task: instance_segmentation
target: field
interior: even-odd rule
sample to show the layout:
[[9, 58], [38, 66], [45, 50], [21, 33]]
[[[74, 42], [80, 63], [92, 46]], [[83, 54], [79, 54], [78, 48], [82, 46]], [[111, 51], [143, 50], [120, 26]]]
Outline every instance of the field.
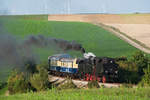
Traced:
[[[71, 41], [74, 40], [81, 44], [85, 48], [87, 52], [92, 52], [96, 54], [98, 56], [108, 56], [112, 57], [123, 56], [128, 56], [132, 54], [132, 53], [136, 51], [136, 49], [130, 45], [112, 34], [106, 30], [105, 30], [102, 28], [88, 23], [76, 22], [65, 22], [53, 21], [49, 21], [45, 20], [45, 17], [37, 18], [33, 19], [33, 16], [21, 17], [19, 19], [18, 15], [15, 19], [14, 15], [13, 18], [9, 17], [0, 18], [3, 19], [3, 23], [5, 27], [5, 28], [8, 32], [9, 33], [15, 36], [19, 39], [23, 39], [31, 35], [36, 35], [40, 34], [49, 37], [58, 38], [67, 40]], [[41, 50], [40, 48], [35, 50], [42, 56], [45, 61], [50, 54], [51, 53], [47, 53], [52, 49], [46, 50]], [[82, 54], [77, 54], [80, 55]]]
[[150, 40], [149, 42], [150, 38], [150, 24], [105, 24], [111, 26], [112, 26], [120, 30], [122, 32], [127, 34], [125, 35], [129, 35], [128, 36], [133, 38], [134, 39], [135, 39], [144, 44], [146, 44], [144, 45], [150, 48]]
[[116, 24], [150, 24], [150, 14], [78, 14], [76, 15], [49, 15], [48, 18], [49, 21], [74, 21], [86, 22], [90, 22], [94, 23], [92, 22], [102, 23], [113, 24], [111, 23]]
[[0, 95], [0, 100], [150, 100], [150, 93], [149, 95], [150, 88], [103, 88], [99, 89], [86, 89], [88, 90], [83, 89], [67, 90], [63, 90], [59, 91], [54, 89], [43, 92], [36, 93], [30, 92], [26, 94], [18, 94], [7, 96]]

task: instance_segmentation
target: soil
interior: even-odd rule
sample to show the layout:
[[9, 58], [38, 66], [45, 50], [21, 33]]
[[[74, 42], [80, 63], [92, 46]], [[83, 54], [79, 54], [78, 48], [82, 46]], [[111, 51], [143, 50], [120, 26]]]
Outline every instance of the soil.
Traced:
[[50, 15], [48, 16], [48, 20], [59, 21], [73, 21], [88, 22], [95, 22], [104, 23], [123, 24], [150, 24], [150, 14], [77, 14], [73, 15]]

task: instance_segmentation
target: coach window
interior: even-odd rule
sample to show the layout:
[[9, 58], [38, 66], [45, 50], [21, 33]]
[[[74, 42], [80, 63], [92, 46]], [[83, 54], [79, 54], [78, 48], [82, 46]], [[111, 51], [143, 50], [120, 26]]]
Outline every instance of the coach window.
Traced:
[[61, 66], [63, 66], [63, 62], [61, 60]]
[[65, 66], [65, 62], [63, 62], [63, 66]]
[[68, 62], [66, 62], [66, 66], [68, 67]]

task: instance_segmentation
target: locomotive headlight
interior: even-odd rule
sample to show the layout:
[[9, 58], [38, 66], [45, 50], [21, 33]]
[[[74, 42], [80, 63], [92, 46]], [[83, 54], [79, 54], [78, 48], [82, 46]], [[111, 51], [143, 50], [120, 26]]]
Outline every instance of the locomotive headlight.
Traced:
[[107, 69], [105, 72], [106, 73], [108, 73]]

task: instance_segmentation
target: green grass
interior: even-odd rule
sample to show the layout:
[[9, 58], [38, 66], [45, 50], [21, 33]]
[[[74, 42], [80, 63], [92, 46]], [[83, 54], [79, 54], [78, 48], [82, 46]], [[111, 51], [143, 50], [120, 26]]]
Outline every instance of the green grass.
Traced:
[[[8, 89], [7, 87], [0, 89], [0, 95], [5, 95], [5, 94]], [[0, 98], [0, 100], [1, 100], [1, 99]]]
[[26, 94], [19, 94], [8, 96], [7, 97], [3, 95], [0, 96], [0, 100], [150, 100], [150, 93], [149, 95], [150, 88], [103, 88], [101, 89], [96, 89], [86, 90], [82, 89], [66, 90], [56, 91], [58, 90], [50, 90], [46, 92], [42, 92], [36, 93], [30, 92]]
[[[7, 31], [15, 36], [19, 39], [24, 39], [24, 38], [29, 36], [30, 35], [36, 35], [41, 34], [45, 36], [50, 37], [59, 38], [71, 41], [74, 40], [82, 44], [84, 48], [85, 48], [87, 52], [89, 51], [94, 53], [98, 56], [107, 56], [111, 57], [124, 56], [128, 56], [130, 55], [137, 50], [137, 49], [133, 47], [124, 41], [115, 36], [106, 30], [105, 30], [102, 28], [88, 23], [74, 22], [59, 22], [55, 21], [37, 20], [33, 20], [33, 15], [30, 20], [30, 15], [27, 21], [24, 17], [22, 18], [15, 17], [17, 18], [15, 19], [7, 18], [7, 17], [3, 19], [3, 22]], [[50, 54], [47, 54], [43, 59], [48, 58], [46, 57]], [[44, 50], [43, 49], [40, 53], [42, 54]], [[44, 16], [43, 20], [45, 18]]]

